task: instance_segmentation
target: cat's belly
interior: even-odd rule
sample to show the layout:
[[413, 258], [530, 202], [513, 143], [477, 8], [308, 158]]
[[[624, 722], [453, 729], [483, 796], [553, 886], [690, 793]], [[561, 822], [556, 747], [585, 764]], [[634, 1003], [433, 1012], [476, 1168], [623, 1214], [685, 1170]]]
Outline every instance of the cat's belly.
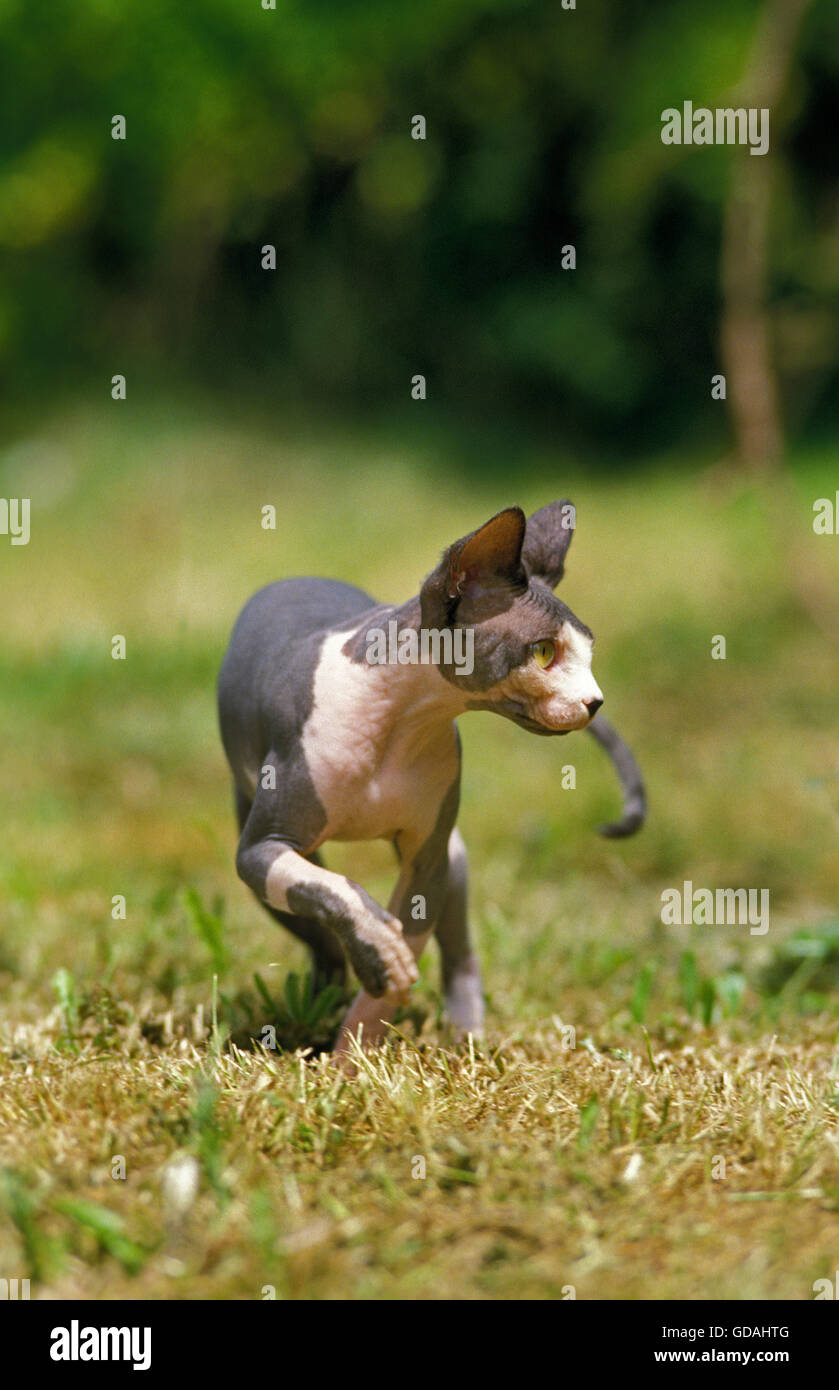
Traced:
[[326, 817], [326, 822], [317, 844], [330, 840], [396, 839], [400, 835], [422, 843], [434, 830], [442, 803], [458, 774], [457, 750], [454, 744], [448, 757], [439, 746], [435, 752], [435, 756], [406, 768], [395, 760], [349, 777], [324, 761], [309, 770]]

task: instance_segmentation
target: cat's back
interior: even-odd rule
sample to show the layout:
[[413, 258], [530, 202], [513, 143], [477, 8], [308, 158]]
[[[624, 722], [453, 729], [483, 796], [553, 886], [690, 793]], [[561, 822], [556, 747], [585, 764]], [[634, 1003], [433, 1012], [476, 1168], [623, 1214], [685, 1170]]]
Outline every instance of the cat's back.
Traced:
[[257, 645], [260, 650], [273, 649], [287, 642], [336, 626], [375, 606], [374, 600], [360, 588], [335, 580], [310, 577], [294, 577], [273, 582], [256, 592], [245, 604], [233, 628], [230, 648], [244, 655], [249, 647]]

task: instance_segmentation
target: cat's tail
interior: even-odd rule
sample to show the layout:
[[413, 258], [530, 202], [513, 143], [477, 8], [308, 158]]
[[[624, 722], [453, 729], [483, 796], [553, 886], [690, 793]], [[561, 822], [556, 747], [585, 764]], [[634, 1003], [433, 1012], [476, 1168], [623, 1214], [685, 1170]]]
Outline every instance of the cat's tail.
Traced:
[[642, 826], [646, 814], [647, 804], [645, 787], [640, 769], [631, 751], [612, 725], [598, 714], [586, 729], [607, 752], [617, 771], [623, 792], [623, 811], [619, 821], [599, 827], [599, 833], [610, 838], [626, 837], [634, 833]]

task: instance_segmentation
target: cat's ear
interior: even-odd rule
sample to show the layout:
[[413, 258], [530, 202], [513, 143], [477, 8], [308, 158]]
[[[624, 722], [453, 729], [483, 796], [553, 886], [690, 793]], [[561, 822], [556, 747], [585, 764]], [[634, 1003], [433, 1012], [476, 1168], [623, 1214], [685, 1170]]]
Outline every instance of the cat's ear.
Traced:
[[576, 509], [570, 501], [564, 499], [549, 504], [537, 511], [528, 518], [521, 558], [529, 577], [542, 580], [553, 590], [563, 577], [565, 557], [572, 538], [576, 523]]
[[462, 597], [478, 598], [484, 593], [502, 587], [523, 590], [528, 582], [522, 563], [522, 547], [525, 536], [526, 521], [523, 511], [516, 506], [500, 512], [477, 530], [449, 547], [438, 566], [426, 580], [420, 594], [422, 624], [426, 627], [440, 627], [452, 621], [457, 604]]
[[519, 507], [511, 507], [499, 513], [477, 530], [448, 550], [449, 570], [448, 598], [455, 598], [467, 594], [476, 595], [485, 589], [504, 584], [520, 587], [527, 583], [522, 569], [521, 556], [526, 524], [524, 513]]

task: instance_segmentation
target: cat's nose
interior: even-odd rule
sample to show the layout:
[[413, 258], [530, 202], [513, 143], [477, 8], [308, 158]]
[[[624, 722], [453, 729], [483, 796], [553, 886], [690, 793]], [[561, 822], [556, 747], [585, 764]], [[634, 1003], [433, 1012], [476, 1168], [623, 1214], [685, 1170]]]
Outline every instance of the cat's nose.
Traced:
[[584, 702], [585, 706], [589, 713], [590, 718], [593, 718], [604, 702], [602, 698], [597, 698], [586, 702]]

